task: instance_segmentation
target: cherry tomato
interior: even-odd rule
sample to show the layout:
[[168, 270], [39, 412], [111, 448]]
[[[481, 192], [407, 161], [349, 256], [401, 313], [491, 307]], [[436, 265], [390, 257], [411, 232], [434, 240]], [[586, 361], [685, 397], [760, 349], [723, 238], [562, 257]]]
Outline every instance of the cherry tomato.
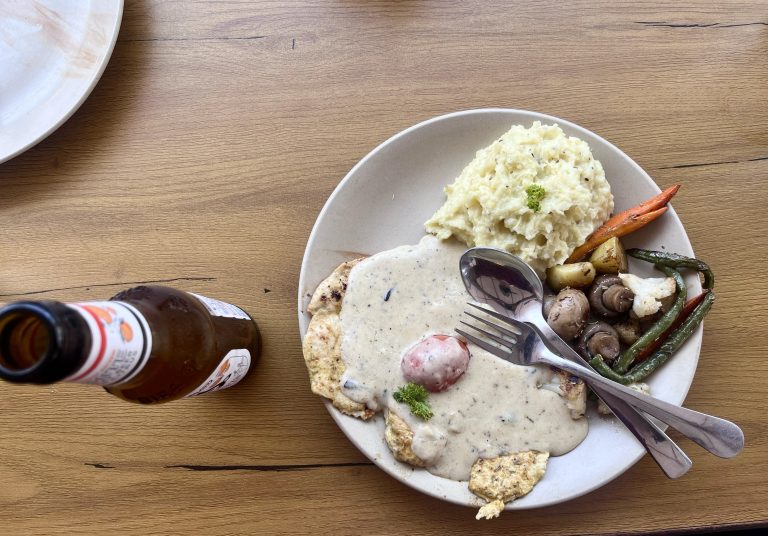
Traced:
[[452, 336], [438, 334], [425, 337], [407, 350], [404, 354], [401, 361], [401, 369], [406, 380], [422, 385], [431, 392], [443, 392], [457, 381], [466, 370], [468, 365], [470, 356], [469, 351], [465, 343], [457, 338]]

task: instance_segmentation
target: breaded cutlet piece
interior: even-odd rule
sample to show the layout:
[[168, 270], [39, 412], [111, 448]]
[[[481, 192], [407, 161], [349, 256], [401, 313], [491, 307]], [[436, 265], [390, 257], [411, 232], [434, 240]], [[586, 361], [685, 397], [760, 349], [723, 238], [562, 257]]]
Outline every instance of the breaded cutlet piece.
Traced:
[[543, 477], [546, 470], [549, 453], [534, 451], [524, 451], [506, 455], [491, 459], [479, 459], [473, 464], [470, 475], [469, 488], [472, 493], [488, 501], [477, 513], [476, 519], [491, 519], [499, 516], [503, 510], [506, 503], [523, 496], [530, 492], [539, 480]]
[[366, 420], [373, 416], [375, 412], [364, 405], [350, 399], [341, 392], [340, 381], [346, 367], [341, 356], [341, 345], [342, 339], [340, 315], [344, 295], [346, 291], [349, 274], [353, 266], [361, 259], [341, 263], [318, 287], [312, 297], [307, 310], [312, 316], [303, 341], [303, 354], [309, 374], [312, 392], [330, 400], [335, 407], [344, 413]]
[[412, 449], [412, 445], [414, 433], [409, 427], [406, 422], [390, 409], [386, 414], [385, 425], [385, 440], [389, 448], [397, 460], [413, 466], [423, 467], [427, 464], [415, 454]]

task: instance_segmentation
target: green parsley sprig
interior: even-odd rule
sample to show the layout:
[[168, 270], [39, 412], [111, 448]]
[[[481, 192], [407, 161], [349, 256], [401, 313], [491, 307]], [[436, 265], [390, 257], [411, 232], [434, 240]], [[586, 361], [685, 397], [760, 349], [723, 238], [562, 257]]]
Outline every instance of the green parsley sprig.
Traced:
[[544, 197], [546, 193], [544, 188], [542, 186], [535, 184], [526, 187], [527, 201], [527, 207], [535, 212], [539, 211], [541, 207], [541, 202]]
[[428, 393], [426, 389], [421, 385], [409, 382], [396, 390], [393, 394], [394, 399], [398, 402], [408, 405], [412, 414], [424, 420], [428, 420], [434, 415], [427, 401]]

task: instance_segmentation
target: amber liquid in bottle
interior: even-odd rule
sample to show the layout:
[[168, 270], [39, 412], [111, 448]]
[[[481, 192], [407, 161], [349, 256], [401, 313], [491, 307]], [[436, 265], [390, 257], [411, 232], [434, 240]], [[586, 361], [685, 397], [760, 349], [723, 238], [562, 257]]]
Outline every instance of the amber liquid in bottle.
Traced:
[[0, 311], [0, 377], [13, 382], [50, 383], [63, 380], [103, 385], [108, 392], [125, 400], [145, 404], [163, 402], [222, 389], [237, 383], [250, 373], [259, 354], [260, 338], [256, 323], [240, 309], [229, 304], [162, 286], [140, 286], [119, 293], [107, 302], [88, 302], [73, 304], [54, 302], [18, 302], [7, 305]]

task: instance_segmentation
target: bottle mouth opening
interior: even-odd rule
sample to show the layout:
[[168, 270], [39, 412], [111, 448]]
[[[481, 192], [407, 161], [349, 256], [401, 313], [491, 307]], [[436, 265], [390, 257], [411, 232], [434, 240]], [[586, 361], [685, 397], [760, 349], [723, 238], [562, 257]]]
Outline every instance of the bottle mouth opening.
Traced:
[[33, 372], [45, 362], [51, 354], [55, 345], [55, 333], [53, 324], [46, 311], [33, 307], [22, 307], [7, 309], [0, 318], [0, 370], [6, 377], [25, 376]]

